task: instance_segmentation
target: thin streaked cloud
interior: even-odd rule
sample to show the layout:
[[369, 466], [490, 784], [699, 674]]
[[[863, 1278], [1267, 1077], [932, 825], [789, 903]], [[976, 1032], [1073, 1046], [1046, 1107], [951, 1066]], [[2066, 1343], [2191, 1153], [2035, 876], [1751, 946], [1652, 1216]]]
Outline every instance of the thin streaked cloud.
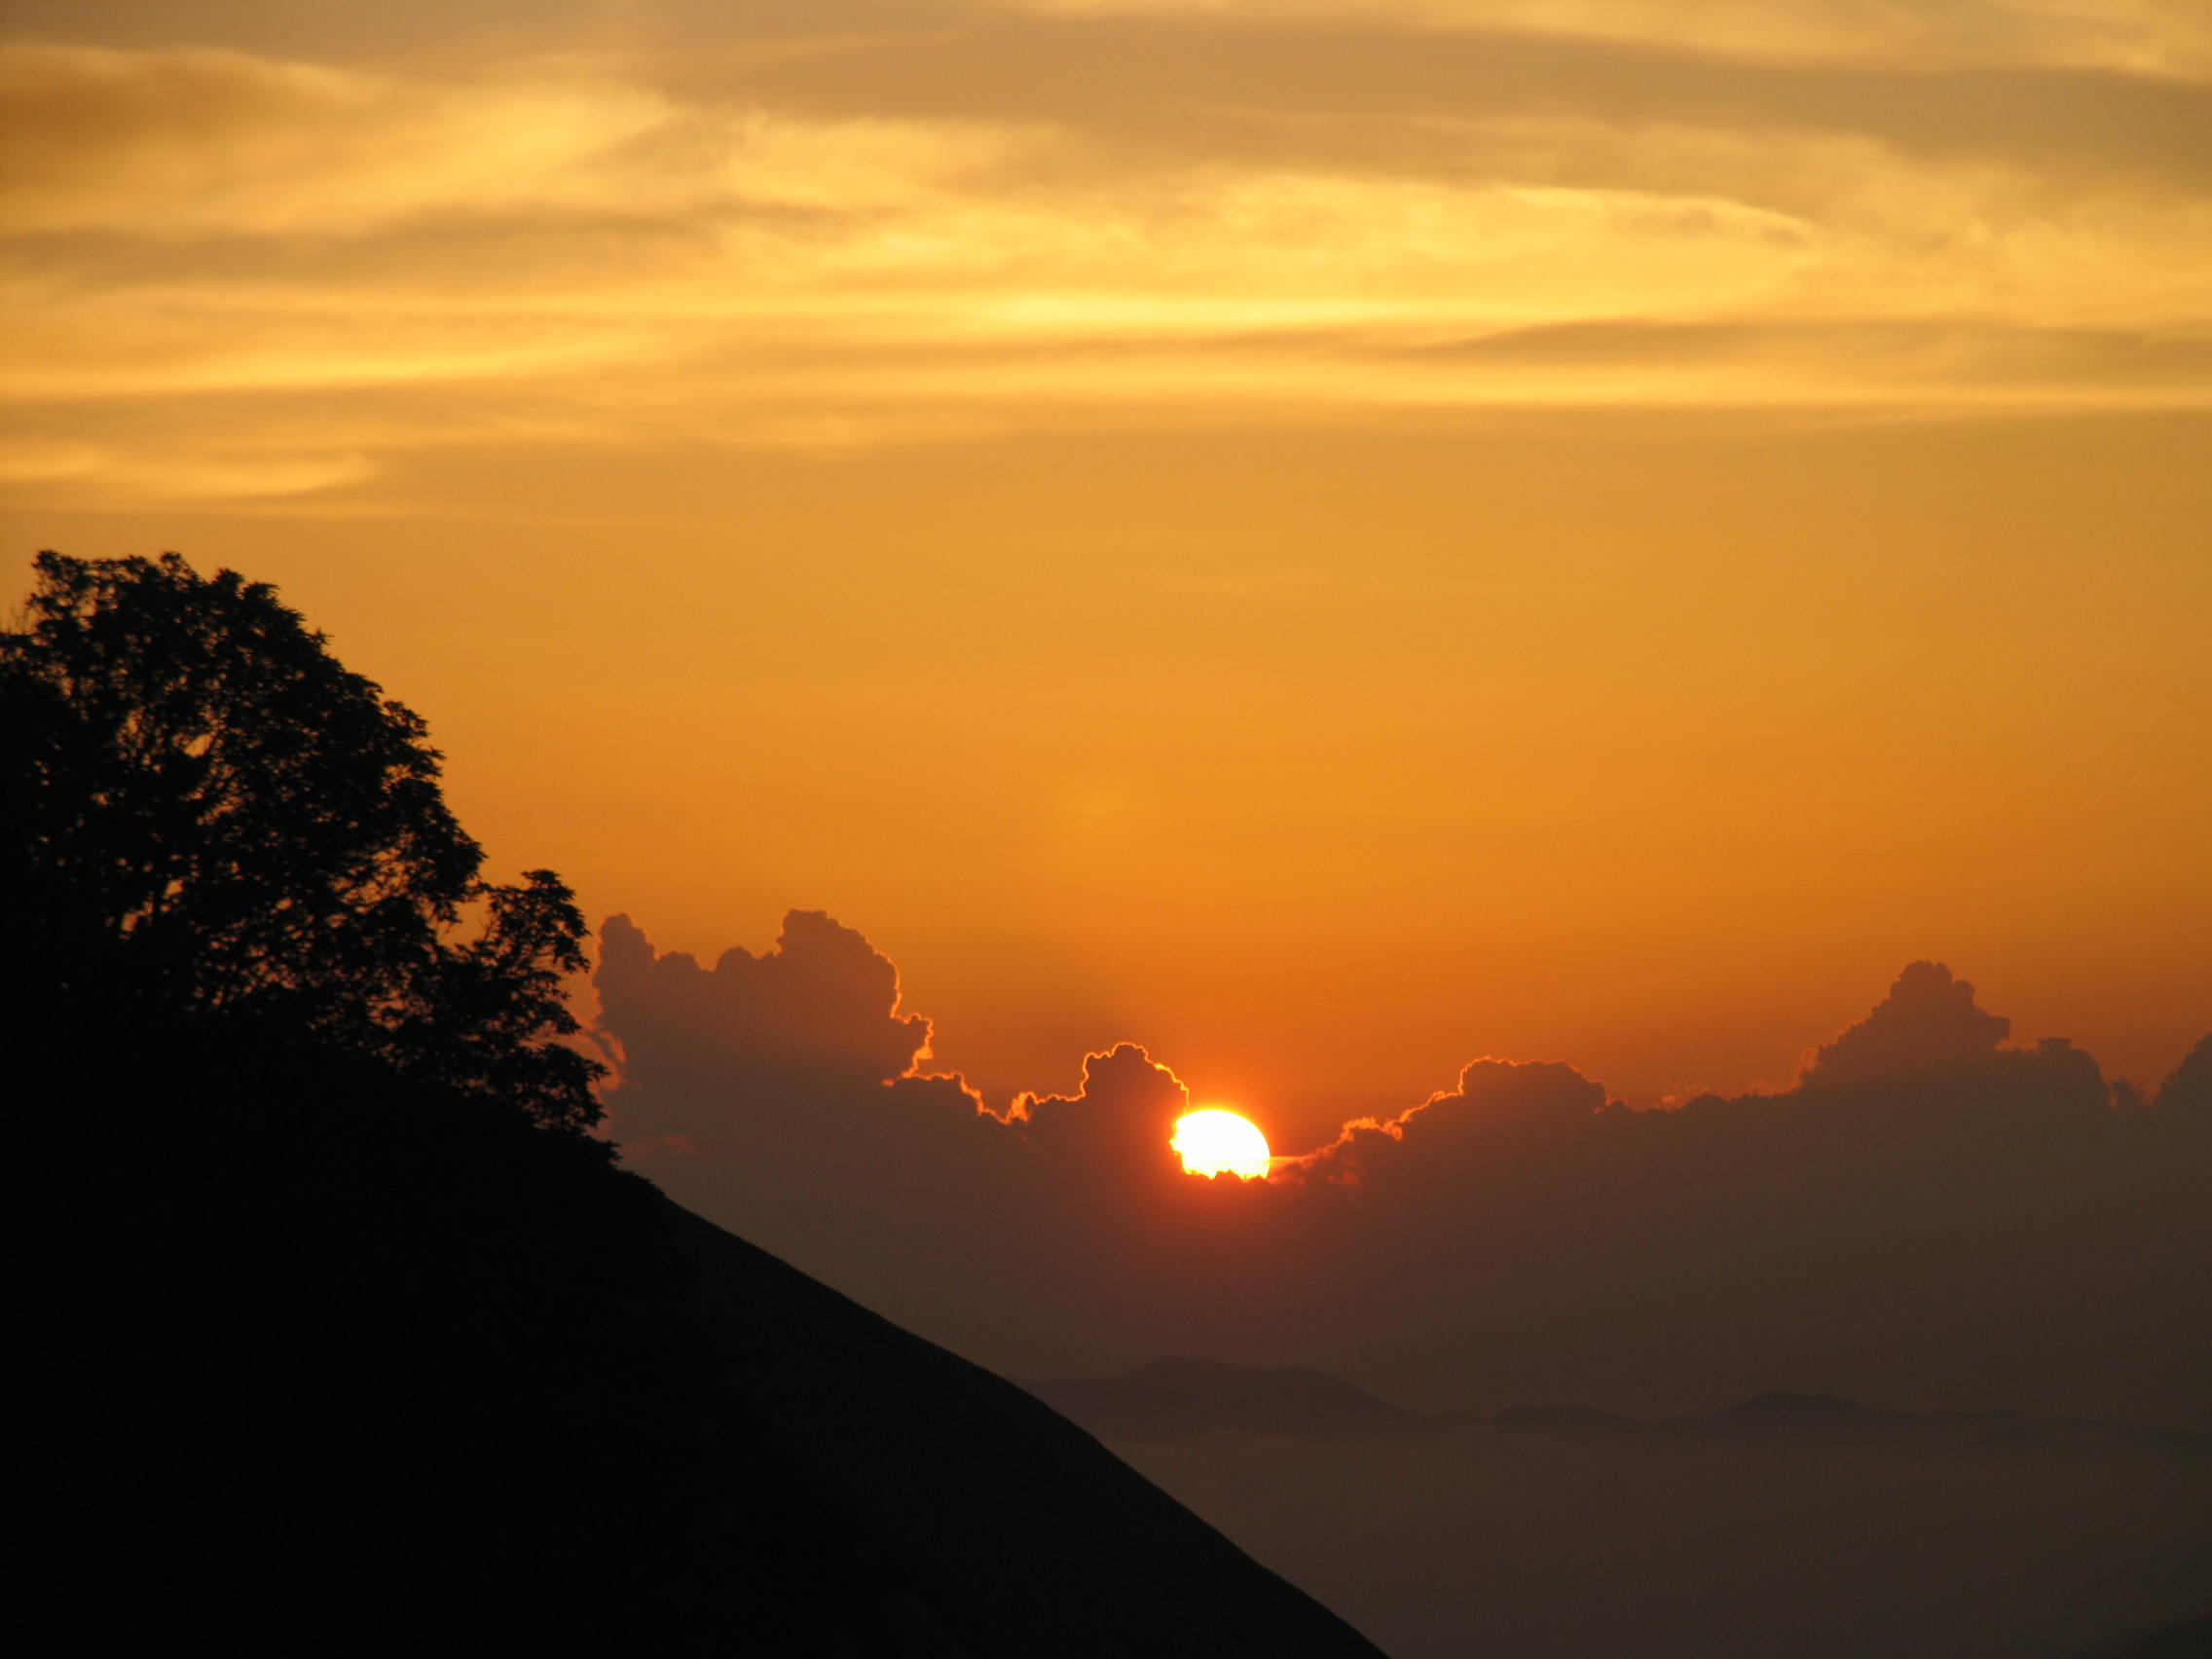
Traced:
[[[576, 36], [524, 56], [405, 66], [140, 41], [23, 40], [0, 48], [10, 163], [0, 186], [14, 489], [251, 498], [377, 489], [395, 451], [474, 441], [527, 398], [546, 444], [640, 441], [672, 422], [728, 443], [830, 450], [1135, 417], [1262, 424], [1359, 411], [1546, 406], [1891, 408], [1906, 412], [2200, 408], [2212, 403], [2212, 166], [2189, 139], [2212, 129], [2212, 94], [2152, 80], [2114, 41], [2180, 75], [2200, 30], [2173, 7], [1978, 5], [1953, 11], [1925, 67], [1902, 70], [1934, 24], [1923, 8], [1711, 5], [1671, 34], [1642, 3], [1543, 9], [1507, 4], [1301, 9], [1290, 27], [1241, 7], [1112, 4], [917, 11], [903, 34], [866, 7], [684, 55], [700, 18], [681, 5], [639, 10], [657, 24], [617, 51]], [[300, 443], [298, 397], [438, 387], [438, 421], [333, 415], [344, 441]], [[102, 408], [223, 398], [222, 440], [154, 449]], [[2055, 72], [2126, 105], [2036, 102]], [[254, 432], [253, 400], [283, 400], [283, 428]], [[1798, 42], [1789, 52], [1753, 50], [1761, 29]]]

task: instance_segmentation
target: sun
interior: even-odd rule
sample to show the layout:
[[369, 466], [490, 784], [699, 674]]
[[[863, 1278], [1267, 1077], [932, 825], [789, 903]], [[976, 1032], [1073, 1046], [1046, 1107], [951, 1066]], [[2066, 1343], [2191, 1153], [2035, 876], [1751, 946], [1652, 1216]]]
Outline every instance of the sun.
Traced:
[[1171, 1146], [1180, 1155], [1186, 1174], [1211, 1176], [1226, 1172], [1247, 1179], [1263, 1177], [1270, 1173], [1271, 1152], [1262, 1131], [1246, 1118], [1225, 1109], [1207, 1108], [1186, 1114], [1177, 1121]]

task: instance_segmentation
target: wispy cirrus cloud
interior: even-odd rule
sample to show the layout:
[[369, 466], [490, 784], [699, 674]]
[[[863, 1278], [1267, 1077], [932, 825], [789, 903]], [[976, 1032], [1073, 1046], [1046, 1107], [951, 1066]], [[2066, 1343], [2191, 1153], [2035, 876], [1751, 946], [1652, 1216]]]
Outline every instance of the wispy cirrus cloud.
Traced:
[[1356, 17], [1369, 24], [1427, 30], [1504, 31], [1597, 40], [1693, 46], [1704, 51], [1786, 61], [1902, 62], [1919, 68], [1974, 64], [2096, 67], [2151, 74], [2201, 76], [2212, 72], [2212, 20], [2186, 0], [1941, 0], [1936, 4], [1909, 4], [1899, 0], [1802, 0], [1784, 6], [1755, 0], [996, 0], [1007, 9], [1062, 17], [1251, 18], [1323, 23]]
[[[668, 419], [739, 444], [845, 445], [1152, 416], [1235, 422], [1527, 406], [2104, 410], [2201, 408], [2212, 402], [2202, 278], [2212, 241], [2212, 94], [2095, 55], [1995, 46], [1908, 67], [1921, 9], [1716, 6], [1670, 35], [1648, 6], [1621, 3], [1533, 18], [1512, 5], [1300, 12], [1293, 27], [1235, 5], [956, 8], [840, 33], [851, 18], [685, 56], [698, 20], [670, 5], [658, 46], [395, 67], [212, 49], [23, 41], [0, 48], [10, 164], [0, 189], [12, 345], [0, 386], [26, 442], [92, 445], [92, 470], [125, 494], [161, 490], [175, 468], [96, 436], [96, 407], [177, 399], [263, 400], [437, 386], [441, 415], [319, 452], [368, 460], [295, 470], [339, 491], [383, 487], [383, 457], [501, 426], [520, 395], [576, 442], [647, 435]], [[2193, 38], [2173, 9], [1990, 5], [1958, 12], [1946, 39], [1972, 40]], [[1798, 30], [1803, 51], [1715, 55], [1728, 29]], [[209, 462], [204, 494], [263, 466]]]

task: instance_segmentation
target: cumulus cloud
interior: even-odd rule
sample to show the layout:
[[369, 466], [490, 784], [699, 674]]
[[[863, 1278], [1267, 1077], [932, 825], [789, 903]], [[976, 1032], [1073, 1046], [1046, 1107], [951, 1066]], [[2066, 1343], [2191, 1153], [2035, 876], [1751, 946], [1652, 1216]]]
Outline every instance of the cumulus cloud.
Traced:
[[1918, 1079], [1946, 1081], [1984, 1072], [1997, 1060], [2003, 1041], [2009, 1033], [2009, 1020], [1977, 1008], [1972, 984], [1954, 978], [1945, 966], [1921, 960], [1906, 967], [1886, 998], [1863, 1019], [1816, 1051], [1801, 1080], [1806, 1087], [1830, 1088]]
[[[656, 955], [642, 931], [626, 916], [611, 917], [601, 929], [601, 969], [597, 979], [605, 1020], [634, 1036], [651, 1067], [680, 1061], [686, 1040], [711, 1037], [718, 1058], [744, 1074], [795, 1075], [815, 1087], [846, 1088], [905, 1079], [928, 1051], [931, 1024], [922, 1015], [900, 1015], [897, 971], [860, 936], [820, 912], [793, 911], [773, 948], [756, 957], [737, 947], [725, 952], [709, 971], [687, 954]], [[636, 1083], [648, 1088], [656, 1079], [653, 1069], [641, 1069]]]
[[[731, 949], [708, 969], [686, 954], [659, 955], [626, 916], [603, 926], [594, 984], [600, 1007], [595, 1028], [622, 1052], [619, 1085], [609, 1093], [610, 1130], [630, 1163], [713, 1218], [745, 1217], [738, 1231], [850, 1292], [893, 1306], [949, 1303], [949, 1285], [988, 1281], [1007, 1246], [1008, 1158], [1019, 1148], [960, 1081], [922, 1073], [931, 1029], [925, 1017], [900, 1013], [896, 969], [858, 934], [816, 912], [792, 912], [775, 946], [757, 956]], [[841, 1226], [836, 1217], [867, 1217], [865, 1227]]]
[[1428, 1100], [1359, 1122], [1258, 1182], [1182, 1176], [1167, 1140], [1191, 1094], [1166, 1064], [1130, 1043], [1091, 1055], [1072, 1095], [1023, 1095], [994, 1114], [956, 1079], [925, 1076], [929, 1023], [900, 1009], [896, 970], [858, 934], [817, 914], [793, 913], [774, 950], [730, 953], [713, 968], [656, 952], [626, 918], [608, 924], [599, 979], [604, 1023], [627, 1058], [610, 1116], [631, 1161], [687, 1202], [923, 1333], [1019, 1376], [1104, 1371], [1170, 1352], [1331, 1368], [1422, 1404], [1573, 1402], [1647, 1411], [1711, 1409], [1764, 1386], [1790, 1385], [1925, 1405], [2016, 1403], [2122, 1416], [2190, 1418], [2212, 1379], [2212, 1344], [2182, 1304], [2212, 1259], [2201, 1183], [2212, 1170], [2198, 1050], [2148, 1110], [2115, 1111], [2095, 1062], [2062, 1041], [2009, 1047], [2009, 1025], [1938, 963], [1912, 963], [1869, 1014], [1817, 1051], [1789, 1089], [1632, 1112], [1569, 1064], [1482, 1058]]
[[2157, 1096], [2158, 1109], [2177, 1114], [2190, 1114], [2212, 1126], [2212, 1035], [2206, 1035], [2165, 1079]]

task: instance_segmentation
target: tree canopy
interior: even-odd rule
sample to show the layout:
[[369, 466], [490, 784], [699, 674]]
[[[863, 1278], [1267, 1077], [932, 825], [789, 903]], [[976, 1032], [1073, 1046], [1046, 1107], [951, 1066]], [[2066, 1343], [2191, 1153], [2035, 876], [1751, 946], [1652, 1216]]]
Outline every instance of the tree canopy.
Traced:
[[578, 1029], [562, 993], [561, 977], [583, 968], [583, 923], [569, 889], [548, 869], [504, 886], [482, 879], [483, 853], [447, 809], [424, 720], [339, 661], [270, 586], [223, 570], [203, 579], [180, 556], [87, 561], [42, 552], [20, 625], [0, 635], [0, 903], [10, 953], [53, 1007], [78, 1016], [213, 1021], [300, 1036], [451, 1089], [500, 1098], [546, 1125], [581, 1132], [600, 1119], [591, 1085], [604, 1068], [555, 1040]]

